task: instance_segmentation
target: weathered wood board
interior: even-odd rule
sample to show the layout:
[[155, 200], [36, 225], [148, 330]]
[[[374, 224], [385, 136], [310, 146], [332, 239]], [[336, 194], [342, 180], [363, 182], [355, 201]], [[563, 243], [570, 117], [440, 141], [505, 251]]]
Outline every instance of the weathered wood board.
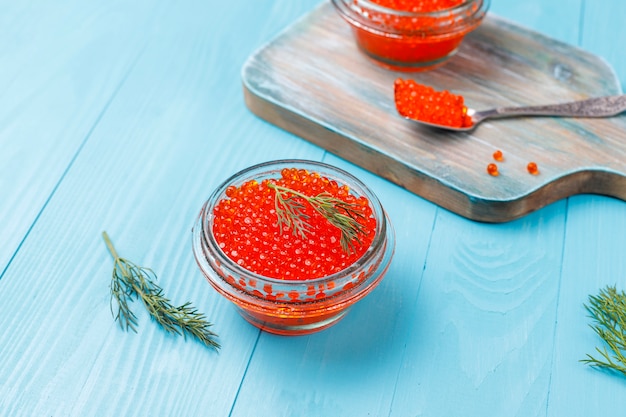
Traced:
[[[418, 126], [397, 115], [393, 99], [393, 82], [397, 77], [410, 78], [438, 89], [446, 89], [465, 97], [467, 105], [478, 110], [503, 106], [548, 104], [622, 93], [619, 82], [612, 70], [603, 60], [582, 50], [490, 15], [476, 31], [468, 36], [457, 53], [446, 65], [429, 72], [405, 73], [387, 70], [371, 62], [355, 45], [349, 27], [337, 14], [329, 2], [325, 2], [250, 56], [242, 71], [246, 105], [258, 116], [324, 148], [462, 216], [479, 221], [502, 222], [517, 218], [567, 196], [583, 193], [603, 194], [626, 200], [626, 114], [607, 119], [525, 118], [487, 121], [470, 133], [449, 133]], [[500, 149], [505, 160], [498, 163], [500, 175], [495, 177], [485, 172], [494, 151]], [[526, 168], [529, 161], [537, 162], [540, 175], [530, 175]]]

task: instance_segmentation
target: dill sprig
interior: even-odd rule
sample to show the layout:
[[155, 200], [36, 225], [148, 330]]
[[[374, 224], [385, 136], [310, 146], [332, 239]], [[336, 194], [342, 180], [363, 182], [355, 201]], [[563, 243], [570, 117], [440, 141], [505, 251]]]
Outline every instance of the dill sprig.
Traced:
[[299, 235], [304, 239], [311, 228], [307, 221], [309, 217], [304, 211], [305, 207], [296, 197], [302, 198], [309, 204], [331, 224], [341, 231], [340, 243], [344, 252], [351, 254], [354, 250], [354, 241], [361, 243], [358, 235], [365, 234], [367, 228], [356, 219], [365, 218], [359, 210], [359, 205], [355, 203], [348, 203], [327, 193], [321, 193], [316, 196], [308, 196], [302, 193], [284, 186], [280, 186], [270, 182], [267, 186], [275, 190], [275, 205], [279, 228], [286, 226], [291, 228], [294, 235]]
[[[129, 303], [136, 299], [141, 299], [152, 318], [168, 332], [184, 336], [192, 336], [208, 347], [218, 350], [221, 345], [214, 339], [218, 336], [209, 329], [213, 325], [207, 321], [205, 315], [199, 312], [188, 302], [177, 307], [164, 295], [163, 290], [156, 282], [156, 274], [150, 269], [139, 266], [123, 258], [119, 257], [107, 233], [103, 232], [103, 238], [111, 255], [114, 259], [114, 266], [111, 283], [111, 296], [110, 305], [112, 313], [122, 329], [137, 332], [137, 318], [130, 308]], [[114, 312], [113, 303], [114, 299], [117, 304], [117, 313]]]
[[597, 358], [588, 354], [586, 359], [580, 360], [591, 366], [610, 370], [626, 375], [626, 294], [624, 291], [618, 292], [614, 286], [609, 286], [604, 289], [596, 296], [589, 296], [589, 305], [584, 305], [595, 324], [589, 325], [604, 342], [606, 346], [602, 348], [596, 347], [596, 351], [600, 356]]

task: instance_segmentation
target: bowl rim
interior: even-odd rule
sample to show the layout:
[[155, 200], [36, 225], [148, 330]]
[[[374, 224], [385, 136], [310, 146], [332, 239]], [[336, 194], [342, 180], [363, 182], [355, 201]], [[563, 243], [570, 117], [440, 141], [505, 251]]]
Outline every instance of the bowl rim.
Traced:
[[[343, 277], [352, 275], [370, 261], [377, 256], [377, 248], [383, 244], [388, 234], [389, 220], [378, 198], [372, 190], [360, 180], [345, 170], [323, 162], [303, 159], [280, 159], [260, 163], [241, 170], [230, 176], [216, 187], [203, 206], [198, 219], [201, 228], [199, 232], [204, 245], [209, 246], [214, 253], [219, 254], [218, 260], [220, 264], [239, 275], [265, 283], [292, 287], [296, 290], [304, 290], [311, 285], [319, 284], [338, 280]], [[359, 195], [365, 195], [368, 200], [376, 220], [375, 237], [364, 254], [347, 267], [330, 275], [308, 279], [283, 279], [264, 276], [244, 268], [227, 256], [217, 243], [214, 237], [209, 223], [213, 207], [221, 200], [221, 196], [229, 185], [239, 184], [256, 178], [249, 175], [254, 172], [257, 178], [262, 175], [272, 173], [279, 173], [281, 169], [289, 167], [290, 164], [292, 168], [298, 168], [297, 165], [305, 165], [304, 170], [314, 166], [321, 169], [320, 175], [348, 185], [351, 191], [356, 189]], [[336, 178], [340, 176], [346, 179]], [[333, 172], [339, 175], [334, 176]], [[213, 206], [209, 203], [213, 201]], [[230, 286], [227, 281], [223, 279]]]
[[[460, 32], [467, 32], [475, 28], [485, 18], [490, 6], [490, 0], [465, 0], [460, 4], [453, 7], [431, 12], [417, 12], [403, 11], [382, 6], [367, 0], [331, 0], [336, 9], [343, 19], [355, 27], [385, 36], [395, 36], [399, 37], [415, 35], [425, 37], [448, 36]], [[385, 25], [366, 16], [368, 12], [362, 9], [372, 10], [398, 19], [427, 18], [439, 23], [415, 29], [395, 28], [391, 25]], [[477, 6], [472, 13], [463, 13], [473, 8]]]
[[[444, 17], [449, 16], [451, 12], [456, 12], [471, 8], [474, 4], [479, 3], [480, 5], [477, 10], [481, 8], [485, 0], [464, 0], [457, 5], [436, 10], [427, 12], [415, 12], [391, 8], [375, 3], [370, 0], [337, 0], [345, 4], [349, 2], [352, 5], [360, 5], [368, 9], [383, 13], [401, 17]], [[356, 8], [352, 8], [352, 10], [356, 10]]]

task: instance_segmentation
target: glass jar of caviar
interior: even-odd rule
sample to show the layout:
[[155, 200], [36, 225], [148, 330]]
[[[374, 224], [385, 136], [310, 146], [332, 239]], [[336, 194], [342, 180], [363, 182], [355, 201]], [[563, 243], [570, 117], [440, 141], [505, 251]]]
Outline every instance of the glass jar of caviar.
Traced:
[[376, 62], [393, 70], [410, 71], [428, 70], [441, 65], [456, 52], [464, 37], [481, 23], [489, 8], [490, 0], [331, 0], [339, 14], [350, 24], [358, 47]]
[[[193, 251], [201, 272], [220, 294], [235, 304], [243, 317], [252, 324], [268, 332], [285, 335], [307, 334], [332, 326], [345, 315], [349, 307], [372, 291], [386, 273], [394, 252], [395, 240], [393, 229], [378, 199], [366, 185], [347, 172], [323, 163], [299, 160], [282, 160], [255, 165], [234, 175], [221, 184], [204, 204], [193, 228]], [[353, 233], [344, 234], [345, 223], [351, 223]]]

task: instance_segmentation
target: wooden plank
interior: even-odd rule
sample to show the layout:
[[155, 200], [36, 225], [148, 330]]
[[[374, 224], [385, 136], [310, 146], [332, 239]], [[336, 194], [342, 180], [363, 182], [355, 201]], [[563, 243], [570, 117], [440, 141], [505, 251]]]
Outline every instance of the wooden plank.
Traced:
[[304, 415], [314, 417], [339, 416], [385, 416], [389, 414], [396, 392], [414, 392], [408, 387], [393, 387], [405, 359], [407, 338], [414, 332], [419, 333], [420, 314], [416, 316], [417, 300], [431, 237], [433, 223], [438, 210], [436, 206], [381, 179], [330, 154], [324, 161], [351, 171], [372, 188], [395, 223], [396, 239], [396, 253], [387, 275], [370, 295], [355, 305], [340, 323], [317, 334], [294, 338], [279, 337], [263, 333], [251, 361], [231, 417], [248, 417], [253, 409], [255, 415]]
[[[155, 22], [138, 24], [137, 33], [149, 33], [152, 40], [89, 137], [0, 282], [0, 326], [6, 331], [0, 347], [0, 416], [29, 415], [234, 415], [412, 415], [437, 416], [465, 414], [515, 416], [574, 416], [603, 400], [599, 415], [615, 414], [620, 408], [622, 381], [590, 370], [575, 362], [597, 341], [587, 330], [579, 302], [607, 278], [623, 274], [624, 203], [611, 199], [579, 197], [570, 199], [567, 234], [562, 226], [567, 208], [564, 201], [504, 226], [470, 223], [335, 157], [326, 155], [326, 161], [353, 171], [371, 185], [391, 215], [398, 237], [397, 253], [387, 278], [334, 329], [301, 338], [285, 338], [257, 333], [204, 283], [191, 258], [189, 229], [201, 202], [222, 178], [254, 162], [283, 157], [323, 158], [323, 150], [254, 118], [243, 108], [237, 75], [254, 44], [268, 37], [308, 7], [304, 2], [268, 2], [251, 15], [243, 2], [220, 5], [210, 2], [165, 7]], [[176, 302], [190, 299], [214, 321], [224, 347], [218, 356], [195, 344], [166, 336], [140, 313], [140, 335], [124, 334], [111, 321], [107, 293], [111, 262], [98, 234], [106, 226], [122, 254], [155, 268], [164, 287]], [[564, 287], [573, 291], [555, 296], [562, 236], [576, 244], [565, 249]], [[39, 120], [66, 90], [48, 94], [31, 114]], [[246, 27], [245, 36], [225, 36], [234, 27]], [[558, 322], [557, 345], [553, 347], [549, 336]], [[15, 126], [22, 130], [30, 120], [23, 116]], [[65, 135], [56, 135], [55, 146], [64, 146]], [[547, 370], [553, 357], [552, 376]], [[83, 94], [97, 95], [91, 88]]]
[[[622, 116], [603, 120], [577, 119], [530, 118], [491, 122], [479, 127], [471, 134], [449, 134], [418, 127], [396, 115], [393, 100], [393, 81], [404, 74], [382, 69], [368, 61], [355, 46], [348, 27], [337, 15], [330, 4], [325, 3], [250, 58], [243, 70], [246, 103], [257, 115], [454, 212], [472, 219], [491, 222], [512, 220], [567, 196], [580, 193], [599, 193], [626, 199], [626, 179], [623, 162], [626, 158], [626, 119]], [[445, 66], [434, 71], [409, 75], [419, 82], [464, 95], [469, 106], [479, 109], [501, 106], [573, 101], [591, 96], [617, 94], [621, 90], [612, 69], [596, 56], [490, 15], [477, 31], [470, 35], [456, 56]], [[489, 176], [485, 169], [495, 149], [502, 149], [506, 159], [497, 178]], [[537, 162], [541, 175], [529, 176], [525, 165], [530, 161]]]
[[[612, 415], [617, 410], [626, 410], [626, 398], [623, 394], [624, 380], [620, 376], [592, 369], [579, 361], [589, 354], [596, 354], [595, 347], [603, 347], [602, 340], [587, 326], [592, 323], [583, 307], [590, 295], [597, 295], [600, 290], [608, 285], [614, 285], [621, 290], [626, 289], [626, 258], [623, 251], [626, 246], [626, 206], [618, 201], [601, 197], [580, 197], [569, 198], [568, 215], [557, 320], [559, 324], [555, 334], [555, 353], [549, 404], [547, 416], [552, 417], [567, 415]], [[626, 10], [626, 3], [618, 0], [610, 0], [601, 3], [586, 1], [581, 29], [580, 46], [603, 57], [614, 69], [623, 86], [626, 82], [626, 59], [619, 46], [626, 42], [626, 33], [620, 29]]]
[[597, 295], [600, 289], [612, 284], [621, 290], [626, 290], [626, 258], [623, 251], [626, 246], [626, 206], [620, 201], [597, 196], [579, 196], [569, 198], [566, 235], [561, 276], [561, 289], [558, 300], [557, 328], [555, 333], [553, 370], [552, 374], [548, 417], [556, 417], [572, 415], [612, 415], [617, 410], [626, 410], [626, 398], [623, 394], [624, 378], [616, 374], [595, 370], [580, 362], [588, 354], [597, 355], [595, 348], [604, 346], [602, 341], [589, 326], [592, 322], [583, 306], [588, 300], [588, 295]]
[[553, 336], [560, 283], [559, 278], [565, 220], [564, 202], [559, 202], [515, 221], [496, 225], [468, 221], [441, 209], [438, 214], [418, 297], [411, 307], [404, 338], [405, 354], [398, 376], [391, 416], [421, 415], [428, 416], [543, 416], [548, 402], [553, 353]]
[[[169, 415], [173, 416], [228, 415], [260, 331], [241, 320], [233, 307], [210, 288], [195, 264], [191, 248], [191, 228], [203, 203], [215, 186], [235, 172], [254, 163], [277, 158], [322, 159], [325, 151], [255, 118], [243, 105], [239, 75], [241, 66], [258, 41], [273, 36], [279, 27], [304, 12], [305, 2], [279, 9], [258, 8], [258, 13], [249, 14], [247, 3], [189, 2], [185, 4], [151, 4], [158, 11], [151, 20], [135, 19], [129, 40], [143, 39], [145, 47], [123, 84], [98, 121], [62, 180], [46, 205], [0, 281], [0, 325], [4, 334], [0, 350], [0, 415], [109, 416]], [[153, 323], [138, 304], [133, 306], [139, 317], [139, 334], [122, 332], [112, 318], [109, 303], [109, 282], [113, 264], [100, 235], [106, 228], [122, 256], [154, 269], [167, 294], [175, 304], [190, 300], [214, 323], [224, 349], [218, 355], [199, 344], [166, 334]], [[54, 125], [42, 116], [61, 102], [67, 89], [42, 96], [30, 120], [19, 119], [16, 128], [26, 129], [33, 119], [40, 120], [38, 133]], [[97, 32], [99, 27], [85, 26], [86, 33], [98, 38], [102, 48], [116, 49], [117, 35]], [[76, 150], [71, 137], [60, 135], [47, 149], [56, 147]], [[89, 79], [92, 62], [81, 61], [70, 72]], [[92, 89], [77, 90], [76, 102], [90, 103]], [[246, 36], [223, 36], [242, 25], [246, 28]], [[129, 62], [128, 56], [111, 57], [114, 67]], [[114, 16], [123, 16], [127, 5], [119, 5]]]
[[624, 45], [626, 42], [626, 32], [621, 30], [623, 18], [626, 14], [626, 3], [618, 0], [608, 0], [600, 4], [593, 2], [586, 2], [585, 7], [585, 16], [583, 21], [582, 34], [580, 44], [583, 48], [601, 56], [608, 61], [615, 70], [618, 78], [622, 86], [626, 85], [626, 56], [622, 53], [622, 49], [615, 45]]
[[125, 13], [117, 13], [121, 2], [109, 2], [105, 7], [91, 2], [67, 0], [48, 4], [33, 5], [27, 2], [15, 2], [1, 5], [0, 38], [6, 41], [0, 44], [0, 183], [0, 223], [2, 227], [0, 234], [0, 277], [23, 239], [93, 128], [122, 83], [144, 46], [145, 39], [135, 32], [136, 25], [147, 26], [159, 8], [150, 8], [147, 12], [141, 1], [125, 7]]
[[524, 26], [547, 36], [566, 43], [579, 46], [581, 30], [580, 25], [584, 8], [583, 4], [584, 0], [562, 0], [549, 2], [531, 1], [515, 2], [507, 1], [491, 1], [489, 12], [497, 16], [505, 18], [519, 26]]
[[[565, 236], [567, 201], [560, 201], [546, 209], [506, 225], [485, 225], [468, 223], [444, 210], [437, 210], [432, 234], [419, 227], [423, 222], [429, 224], [431, 219], [420, 210], [412, 212], [419, 200], [407, 200], [400, 194], [393, 197], [390, 209], [399, 233], [413, 236], [398, 244], [396, 259], [404, 264], [392, 269], [373, 299], [365, 299], [357, 311], [369, 318], [352, 330], [328, 329], [333, 335], [319, 334], [296, 341], [262, 335], [251, 363], [233, 414], [239, 417], [251, 409], [283, 415], [297, 414], [301, 408], [314, 416], [333, 415], [448, 416], [459, 415], [545, 416], [547, 407], [554, 416], [571, 415], [575, 407], [551, 404], [551, 377], [555, 369], [566, 374], [579, 367], [577, 360], [559, 361], [553, 345], [558, 301], [561, 289], [559, 264]], [[564, 389], [571, 385], [580, 386], [581, 394], [575, 400], [565, 394], [561, 401], [583, 402], [605, 385], [598, 381], [578, 378], [565, 381]], [[564, 37], [576, 42], [580, 16], [572, 14], [570, 20], [560, 25], [569, 28]], [[267, 384], [267, 363], [278, 356], [283, 360], [269, 376], [271, 384]], [[595, 383], [592, 394], [582, 395], [582, 390]], [[566, 285], [576, 287], [580, 277], [573, 277]], [[293, 357], [293, 352], [305, 351], [305, 358]], [[376, 317], [381, 317], [391, 329], [382, 325]], [[388, 391], [393, 384], [394, 394], [390, 397]], [[568, 0], [559, 4], [564, 7], [570, 4]], [[549, 22], [549, 17], [543, 16], [542, 21]]]

